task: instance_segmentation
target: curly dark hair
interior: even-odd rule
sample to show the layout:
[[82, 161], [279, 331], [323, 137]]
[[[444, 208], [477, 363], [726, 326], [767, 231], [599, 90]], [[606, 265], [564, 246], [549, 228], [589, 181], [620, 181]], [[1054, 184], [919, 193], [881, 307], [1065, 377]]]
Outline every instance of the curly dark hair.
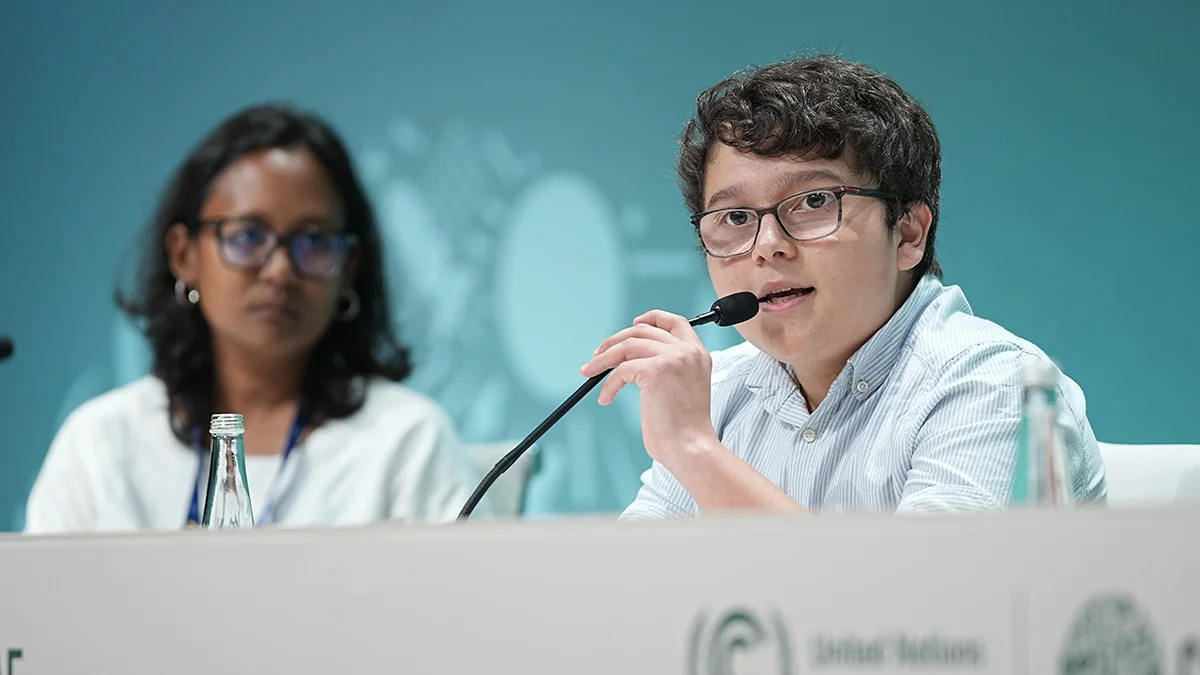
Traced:
[[939, 137], [927, 112], [893, 80], [864, 66], [826, 54], [744, 70], [702, 92], [697, 98], [695, 117], [684, 123], [676, 167], [685, 203], [692, 213], [702, 212], [703, 183], [710, 153], [717, 142], [765, 156], [794, 156], [809, 159], [846, 159], [854, 170], [877, 179], [879, 189], [895, 195], [896, 200], [887, 204], [888, 227], [895, 227], [910, 203], [919, 202], [928, 205], [933, 216], [922, 261], [913, 269], [913, 284], [927, 274], [942, 276], [934, 248], [939, 212], [941, 153]]
[[328, 173], [345, 210], [347, 232], [357, 235], [359, 256], [354, 288], [360, 298], [360, 310], [350, 322], [334, 322], [311, 352], [303, 382], [303, 400], [313, 423], [345, 417], [357, 411], [363, 403], [362, 377], [375, 375], [399, 382], [412, 372], [408, 348], [400, 343], [392, 329], [377, 220], [345, 147], [334, 130], [316, 115], [279, 102], [248, 107], [228, 117], [190, 152], [167, 184], [144, 238], [143, 258], [136, 289], [130, 296], [118, 289], [115, 295], [118, 307], [140, 324], [153, 352], [153, 373], [165, 383], [170, 403], [172, 431], [182, 442], [191, 443], [193, 430], [212, 414], [215, 374], [210, 328], [201, 313], [177, 302], [166, 247], [168, 232], [175, 223], [184, 223], [193, 237], [201, 230], [199, 217], [214, 179], [234, 161], [247, 154], [275, 148], [307, 148]]

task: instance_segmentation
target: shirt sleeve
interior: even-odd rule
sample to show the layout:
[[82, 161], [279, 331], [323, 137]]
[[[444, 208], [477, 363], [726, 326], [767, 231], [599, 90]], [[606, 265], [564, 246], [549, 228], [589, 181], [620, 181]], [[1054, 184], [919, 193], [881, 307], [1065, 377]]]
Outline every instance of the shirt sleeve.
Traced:
[[644, 520], [691, 516], [696, 515], [697, 509], [693, 501], [684, 488], [666, 468], [656, 461], [641, 477], [642, 483], [636, 498], [620, 516], [619, 520]]
[[[1043, 355], [1031, 353], [1010, 342], [973, 346], [951, 361], [934, 380], [927, 394], [917, 400], [914, 413], [922, 417], [897, 513], [924, 513], [1002, 510], [1009, 505], [1022, 412], [1021, 365], [1033, 360], [1048, 361]], [[1082, 392], [1069, 380], [1062, 378], [1070, 392], [1060, 383], [1059, 394], [1062, 404], [1058, 420], [1077, 496], [1086, 496], [1090, 488], [1080, 482], [1083, 470], [1099, 452], [1086, 418], [1075, 410], [1083, 410]]]
[[[423, 418], [415, 423], [398, 439], [395, 454], [397, 464], [392, 471], [392, 495], [389, 517], [393, 519], [439, 523], [446, 523], [454, 521], [474, 489], [475, 483], [465, 447], [448, 416], [439, 408], [432, 405]], [[472, 514], [480, 516], [490, 515], [491, 509], [485, 496]]]
[[68, 417], [54, 437], [27, 501], [24, 532], [33, 534], [42, 533], [56, 533], [95, 530], [97, 523], [95, 495], [87, 453], [87, 435], [79, 427], [77, 414]]

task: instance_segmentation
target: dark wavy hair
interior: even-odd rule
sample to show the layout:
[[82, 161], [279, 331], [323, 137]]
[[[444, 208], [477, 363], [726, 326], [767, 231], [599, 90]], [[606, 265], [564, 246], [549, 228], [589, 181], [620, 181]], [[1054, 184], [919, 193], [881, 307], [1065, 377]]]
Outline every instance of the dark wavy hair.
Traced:
[[249, 153], [276, 148], [305, 148], [315, 157], [329, 175], [345, 210], [347, 232], [358, 235], [358, 268], [353, 287], [360, 299], [360, 312], [349, 322], [333, 322], [311, 352], [303, 382], [303, 400], [312, 422], [345, 417], [360, 409], [365, 391], [360, 378], [377, 375], [397, 382], [411, 374], [409, 351], [396, 337], [391, 323], [380, 236], [375, 215], [342, 141], [330, 126], [315, 115], [284, 104], [273, 103], [245, 108], [226, 119], [190, 152], [166, 186], [146, 233], [141, 268], [135, 291], [129, 296], [117, 289], [116, 305], [142, 326], [153, 353], [153, 373], [165, 383], [170, 401], [172, 430], [181, 441], [190, 444], [195, 426], [205, 424], [212, 413], [215, 377], [210, 328], [198, 309], [178, 303], [166, 248], [167, 233], [175, 223], [185, 224], [194, 238], [200, 230], [199, 217], [214, 179], [234, 161]]
[[887, 204], [887, 225], [893, 229], [913, 201], [926, 204], [933, 214], [922, 261], [913, 269], [914, 283], [927, 274], [941, 277], [942, 271], [935, 254], [935, 235], [938, 222], [941, 172], [941, 150], [938, 136], [928, 113], [893, 80], [865, 66], [825, 54], [742, 71], [702, 92], [697, 98], [695, 116], [684, 124], [676, 167], [685, 203], [693, 214], [702, 211], [703, 182], [710, 154], [716, 142], [761, 155], [848, 160], [854, 170], [877, 179], [879, 189], [895, 195], [896, 200]]

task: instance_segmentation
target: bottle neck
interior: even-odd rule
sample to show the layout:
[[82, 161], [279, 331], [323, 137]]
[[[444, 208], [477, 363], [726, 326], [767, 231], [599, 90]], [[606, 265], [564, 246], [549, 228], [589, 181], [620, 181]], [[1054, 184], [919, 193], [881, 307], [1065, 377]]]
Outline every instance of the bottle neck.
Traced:
[[203, 523], [205, 527], [227, 528], [232, 527], [252, 527], [254, 522], [245, 469], [244, 445], [241, 434], [228, 434], [217, 430], [211, 439], [210, 452], [210, 469]]
[[230, 434], [218, 432], [218, 433], [211, 435], [211, 446], [214, 450], [219, 447], [224, 448], [236, 448], [240, 451], [244, 446], [243, 435], [239, 434]]
[[1057, 397], [1057, 388], [1037, 385], [1025, 385], [1023, 388], [1023, 398], [1026, 405], [1033, 404], [1047, 404], [1052, 405], [1056, 403]]
[[244, 470], [244, 444], [242, 435], [232, 435], [220, 434], [212, 437], [211, 449], [215, 472], [214, 476], [217, 480], [220, 487], [226, 491], [239, 491], [239, 486], [245, 487], [246, 481]]

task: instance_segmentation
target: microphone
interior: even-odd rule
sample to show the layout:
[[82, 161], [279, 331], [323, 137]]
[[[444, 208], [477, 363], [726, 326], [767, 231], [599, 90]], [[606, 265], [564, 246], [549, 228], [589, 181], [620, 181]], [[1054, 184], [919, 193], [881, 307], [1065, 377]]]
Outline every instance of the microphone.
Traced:
[[[460, 512], [458, 522], [467, 520], [487, 491], [533, 444], [614, 369], [610, 368], [586, 381], [511, 451], [501, 458], [481, 481]], [[731, 326], [753, 318], [759, 310], [759, 299], [752, 292], [740, 292], [720, 298], [711, 306], [710, 311], [688, 321], [691, 326], [698, 326], [714, 322], [720, 326]]]
[[0, 336], [0, 362], [12, 356], [14, 349], [12, 340], [6, 336]]

